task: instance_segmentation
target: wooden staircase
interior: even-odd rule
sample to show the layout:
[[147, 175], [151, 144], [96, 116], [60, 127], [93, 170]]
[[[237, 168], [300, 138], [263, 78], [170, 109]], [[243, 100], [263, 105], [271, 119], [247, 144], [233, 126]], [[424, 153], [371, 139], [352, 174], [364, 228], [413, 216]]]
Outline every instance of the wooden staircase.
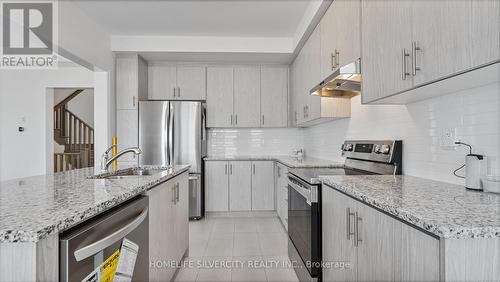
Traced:
[[83, 88], [75, 91], [58, 104], [54, 106], [54, 141], [58, 144], [64, 146], [64, 153], [54, 153], [54, 172], [58, 172], [93, 166], [94, 162], [94, 129], [69, 110], [68, 109], [68, 102], [70, 101], [83, 91]]

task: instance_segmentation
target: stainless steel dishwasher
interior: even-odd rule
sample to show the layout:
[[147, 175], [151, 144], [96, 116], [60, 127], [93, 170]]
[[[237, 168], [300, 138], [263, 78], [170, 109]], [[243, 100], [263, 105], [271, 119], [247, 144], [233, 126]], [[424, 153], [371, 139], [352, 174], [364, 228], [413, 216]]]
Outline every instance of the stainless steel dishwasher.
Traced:
[[85, 277], [102, 264], [104, 260], [112, 255], [116, 250], [120, 249], [123, 238], [127, 238], [137, 244], [139, 248], [132, 277], [132, 281], [148, 281], [149, 277], [148, 226], [148, 198], [141, 196], [92, 219], [61, 234], [59, 243], [60, 251], [60, 281], [82, 281]]

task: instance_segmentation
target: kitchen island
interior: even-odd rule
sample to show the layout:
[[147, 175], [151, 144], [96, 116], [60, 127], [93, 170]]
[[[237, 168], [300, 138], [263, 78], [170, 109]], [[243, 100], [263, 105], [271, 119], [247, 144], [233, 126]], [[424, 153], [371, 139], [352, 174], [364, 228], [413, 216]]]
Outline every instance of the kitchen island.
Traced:
[[[329, 269], [325, 271], [325, 279], [335, 279], [340, 276], [344, 281], [355, 275], [359, 278], [369, 277], [374, 280], [389, 280], [404, 281], [415, 280], [468, 281], [500, 281], [500, 198], [498, 194], [470, 191], [462, 186], [415, 177], [400, 175], [376, 175], [354, 176], [353, 175], [320, 177], [325, 187], [322, 192], [323, 206], [323, 250], [324, 260], [348, 260], [354, 263], [350, 270], [341, 271]], [[336, 251], [328, 240], [333, 240], [341, 252]]]
[[58, 238], [60, 233], [97, 216], [102, 213], [141, 194], [145, 194], [148, 190], [180, 175], [187, 173], [189, 166], [175, 166], [168, 169], [163, 169], [157, 173], [145, 176], [128, 177], [119, 179], [94, 179], [94, 168], [88, 168], [53, 174], [16, 179], [0, 182], [0, 281], [58, 281]]

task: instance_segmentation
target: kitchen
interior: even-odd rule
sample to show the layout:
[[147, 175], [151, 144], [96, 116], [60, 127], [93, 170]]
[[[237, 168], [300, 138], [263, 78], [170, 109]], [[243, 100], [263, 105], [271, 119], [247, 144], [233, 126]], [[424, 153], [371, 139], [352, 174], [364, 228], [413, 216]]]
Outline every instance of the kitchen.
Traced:
[[[112, 70], [106, 78], [94, 74], [96, 123], [94, 167], [45, 175], [43, 169], [22, 171], [21, 162], [10, 164], [6, 145], [14, 143], [10, 128], [27, 127], [16, 133], [21, 143], [23, 134], [32, 134], [31, 122], [2, 118], [0, 206], [0, 281], [81, 281], [111, 259], [118, 257], [115, 280], [128, 270], [131, 281], [498, 281], [500, 252], [499, 137], [500, 1], [392, 1], [336, 0], [332, 1], [273, 1], [266, 3], [247, 1], [150, 2], [140, 5], [131, 1], [79, 1], [69, 10], [69, 3], [59, 3], [59, 9], [92, 22], [111, 34]], [[61, 35], [62, 54], [80, 65], [92, 64], [94, 54], [70, 43]], [[2, 70], [0, 77], [3, 105], [13, 108], [18, 105], [4, 95], [15, 75], [12, 70]], [[145, 22], [124, 19], [119, 16], [134, 12]], [[119, 268], [132, 256], [132, 270]], [[228, 22], [240, 20], [238, 25], [225, 30]], [[67, 52], [73, 52], [89, 59], [81, 60]], [[163, 12], [179, 21], [170, 22]], [[70, 17], [59, 13], [60, 22]], [[21, 150], [18, 156], [33, 156]]]

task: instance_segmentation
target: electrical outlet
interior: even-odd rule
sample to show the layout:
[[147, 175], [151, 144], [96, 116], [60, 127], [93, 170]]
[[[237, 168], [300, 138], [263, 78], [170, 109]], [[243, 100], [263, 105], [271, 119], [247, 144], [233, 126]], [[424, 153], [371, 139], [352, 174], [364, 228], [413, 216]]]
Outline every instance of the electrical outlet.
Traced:
[[440, 145], [442, 149], [449, 150], [455, 150], [458, 146], [458, 145], [454, 143], [460, 140], [457, 139], [457, 128], [448, 128], [443, 130], [441, 135], [440, 138]]

